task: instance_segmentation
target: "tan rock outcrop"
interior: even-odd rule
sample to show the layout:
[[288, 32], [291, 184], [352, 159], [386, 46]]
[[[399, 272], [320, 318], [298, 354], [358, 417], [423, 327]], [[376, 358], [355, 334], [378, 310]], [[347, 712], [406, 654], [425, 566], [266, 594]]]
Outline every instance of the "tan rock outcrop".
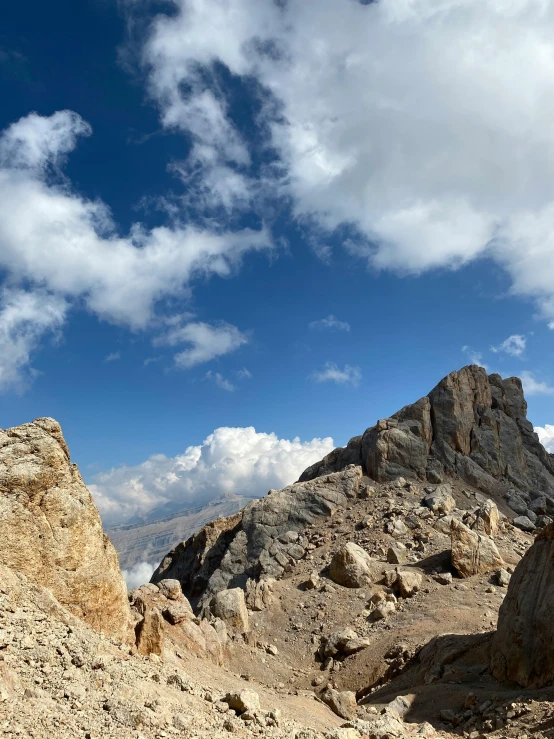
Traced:
[[451, 539], [452, 543], [451, 560], [452, 565], [460, 576], [464, 578], [483, 573], [501, 567], [504, 563], [493, 540], [470, 529], [462, 523], [454, 519], [451, 523]]
[[367, 552], [358, 545], [352, 542], [348, 542], [342, 546], [334, 555], [331, 562], [329, 573], [332, 580], [336, 583], [343, 586], [355, 588], [363, 587], [368, 584], [377, 576], [378, 570], [378, 564], [370, 556]]
[[554, 555], [554, 524], [550, 524], [538, 534], [534, 543], [519, 563], [510, 581], [507, 594], [500, 608], [497, 629], [491, 649], [491, 669], [496, 679], [516, 682], [525, 687], [537, 688], [554, 682]]
[[131, 621], [126, 587], [119, 568], [118, 557], [108, 537], [104, 535], [98, 511], [76, 465], [71, 464], [68, 449], [59, 424], [51, 418], [40, 418], [31, 423], [0, 431], [0, 563], [24, 574], [33, 582], [50, 589], [59, 602], [94, 628], [112, 636], [123, 637], [131, 635]]
[[215, 617], [221, 619], [225, 624], [230, 634], [244, 634], [248, 633], [250, 629], [248, 613], [245, 600], [244, 592], [240, 587], [227, 590], [221, 591], [214, 596], [210, 604], [211, 611]]

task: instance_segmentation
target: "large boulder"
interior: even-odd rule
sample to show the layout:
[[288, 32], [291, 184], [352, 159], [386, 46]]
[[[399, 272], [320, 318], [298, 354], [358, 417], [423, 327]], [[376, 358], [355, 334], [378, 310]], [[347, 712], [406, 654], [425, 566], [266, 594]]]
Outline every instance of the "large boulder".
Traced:
[[71, 463], [68, 449], [59, 424], [51, 418], [40, 418], [31, 423], [0, 431], [0, 563], [26, 575], [30, 581], [50, 589], [60, 603], [95, 629], [116, 637], [130, 637], [132, 630], [126, 587], [119, 568], [118, 557], [108, 537], [104, 535], [98, 511], [76, 465]]
[[451, 523], [451, 563], [460, 576], [464, 578], [483, 573], [501, 567], [504, 563], [493, 540], [486, 536], [476, 533], [454, 518]]
[[230, 634], [246, 634], [250, 630], [248, 613], [246, 605], [244, 592], [240, 587], [221, 591], [213, 597], [210, 606], [213, 615], [224, 622]]
[[538, 534], [534, 543], [518, 564], [510, 580], [507, 594], [500, 608], [497, 629], [491, 648], [491, 668], [494, 675], [499, 680], [515, 682], [525, 687], [536, 688], [554, 683], [554, 561], [554, 524], [550, 524]]
[[334, 582], [340, 585], [351, 588], [358, 588], [363, 587], [375, 579], [379, 572], [378, 564], [370, 556], [367, 552], [358, 545], [352, 542], [347, 542], [336, 551], [331, 561], [329, 575]]

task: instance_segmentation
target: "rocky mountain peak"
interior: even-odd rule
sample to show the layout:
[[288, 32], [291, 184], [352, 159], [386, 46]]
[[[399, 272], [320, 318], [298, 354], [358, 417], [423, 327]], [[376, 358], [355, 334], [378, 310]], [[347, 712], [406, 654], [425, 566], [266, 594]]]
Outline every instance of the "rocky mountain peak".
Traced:
[[470, 365], [448, 375], [427, 395], [388, 418], [382, 419], [305, 471], [296, 483], [280, 491], [272, 491], [264, 498], [250, 503], [241, 513], [203, 529], [167, 555], [154, 574], [153, 582], [169, 577], [178, 579], [187, 595], [206, 606], [210, 597], [226, 587], [244, 587], [248, 580], [282, 575], [290, 560], [304, 556], [306, 543], [301, 532], [316, 520], [329, 516], [348, 499], [357, 497], [362, 487], [372, 482], [387, 483], [401, 477], [436, 484], [450, 480], [462, 481], [489, 496], [504, 499], [513, 510], [533, 516], [531, 509], [534, 500], [544, 500], [545, 513], [554, 513], [554, 457], [543, 448], [526, 416], [527, 406], [519, 378], [502, 379], [498, 374], [488, 375], [482, 367]]

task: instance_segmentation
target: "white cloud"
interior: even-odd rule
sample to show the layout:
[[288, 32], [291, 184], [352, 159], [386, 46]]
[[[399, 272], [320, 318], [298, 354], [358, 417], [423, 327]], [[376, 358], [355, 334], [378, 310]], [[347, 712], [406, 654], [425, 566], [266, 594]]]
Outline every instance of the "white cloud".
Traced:
[[477, 365], [484, 368], [488, 373], [490, 368], [485, 364], [483, 360], [482, 353], [478, 351], [467, 345], [462, 347], [462, 352], [467, 356], [469, 360], [472, 365]]
[[251, 373], [246, 367], [243, 368], [239, 370], [235, 370], [234, 373], [238, 380], [243, 380], [249, 379], [253, 378]]
[[303, 470], [323, 457], [334, 448], [332, 438], [316, 439], [302, 443], [298, 437], [292, 440], [280, 439], [273, 433], [259, 433], [253, 428], [223, 428], [216, 429], [201, 445], [188, 447], [183, 454], [170, 458], [158, 453], [136, 467], [120, 467], [105, 473], [95, 475], [89, 486], [106, 524], [120, 523], [136, 515], [143, 515], [163, 504], [174, 504], [182, 508], [192, 505], [199, 505], [229, 492], [250, 497], [261, 497], [271, 488], [281, 488], [297, 479]]
[[350, 332], [351, 328], [349, 323], [344, 321], [338, 320], [334, 315], [330, 314], [327, 318], [320, 319], [309, 323], [309, 328], [313, 330], [334, 330]]
[[128, 590], [131, 590], [149, 582], [152, 575], [157, 566], [144, 561], [134, 565], [133, 567], [128, 570], [122, 570], [122, 574], [127, 585]]
[[189, 368], [235, 351], [241, 346], [249, 342], [247, 336], [239, 331], [236, 327], [226, 323], [221, 323], [214, 326], [200, 322], [181, 325], [174, 325], [164, 334], [155, 339], [154, 344], [174, 346], [181, 344], [190, 344], [190, 348], [175, 355], [175, 363], [180, 367]]
[[58, 165], [69, 152], [75, 148], [79, 136], [89, 136], [92, 132], [91, 127], [78, 115], [72, 111], [65, 110], [56, 112], [51, 117], [44, 117], [32, 113], [9, 126], [2, 134], [0, 141], [0, 167], [11, 169], [25, 169], [36, 170], [39, 175], [49, 164]]
[[529, 396], [534, 395], [550, 395], [554, 394], [554, 387], [550, 386], [547, 382], [537, 380], [531, 372], [527, 371], [524, 371], [519, 375], [522, 382], [524, 393]]
[[58, 332], [65, 320], [67, 305], [63, 298], [50, 294], [43, 290], [28, 291], [13, 289], [3, 289], [0, 295], [0, 391], [12, 388], [23, 391], [36, 375], [36, 371], [30, 368], [31, 355], [46, 335]]
[[526, 339], [524, 335], [514, 334], [509, 337], [499, 345], [490, 347], [491, 351], [495, 353], [499, 353], [503, 352], [516, 357], [520, 357], [524, 352], [526, 348]]
[[257, 122], [266, 148], [273, 147], [280, 158], [272, 182], [274, 193], [291, 197], [296, 216], [309, 218], [325, 231], [346, 223], [359, 230], [361, 238], [344, 244], [372, 266], [415, 275], [433, 268], [453, 269], [485, 255], [494, 259], [511, 275], [513, 293], [533, 297], [546, 318], [554, 319], [554, 179], [554, 145], [552, 80], [554, 75], [554, 3], [550, 0], [513, 0], [509, 2], [473, 0], [386, 0], [367, 4], [352, 0], [288, 0], [282, 3], [253, 0], [172, 0], [172, 14], [156, 16], [143, 51], [151, 95], [159, 103], [163, 125], [188, 132], [196, 143], [189, 169], [198, 168], [198, 150], [203, 151], [206, 187], [210, 190], [216, 166], [236, 175], [238, 199], [268, 186], [268, 174], [248, 183], [249, 147], [232, 122], [225, 90], [215, 80], [215, 62], [220, 62], [250, 85], [257, 81], [264, 108]]
[[541, 443], [550, 453], [554, 453], [554, 426], [546, 424], [544, 427], [535, 427], [535, 431], [538, 435]]
[[214, 382], [219, 388], [229, 392], [234, 392], [236, 388], [230, 381], [223, 377], [220, 373], [210, 371], [206, 373], [205, 378], [206, 379]]
[[120, 360], [121, 356], [120, 352], [115, 352], [107, 355], [104, 360], [106, 362], [110, 362]]
[[[36, 295], [39, 288], [59, 306], [81, 301], [99, 317], [135, 330], [150, 327], [158, 303], [166, 299], [187, 296], [193, 279], [211, 275], [230, 276], [246, 252], [270, 247], [267, 231], [244, 230], [228, 233], [196, 227], [176, 220], [173, 224], [148, 230], [139, 223], [133, 224], [128, 235], [120, 236], [106, 205], [100, 201], [89, 200], [77, 194], [60, 174], [59, 166], [76, 145], [78, 137], [91, 134], [90, 126], [72, 111], [60, 111], [49, 117], [32, 114], [14, 123], [0, 135], [0, 268], [14, 288], [30, 290], [30, 295]], [[26, 320], [26, 343], [31, 353], [43, 331], [44, 321], [37, 313], [37, 329], [30, 329], [31, 319]], [[199, 350], [193, 346], [192, 354], [185, 352], [182, 361], [188, 367]], [[23, 372], [26, 363], [23, 352], [15, 364]], [[15, 371], [15, 382], [21, 372]]]
[[315, 371], [309, 376], [312, 380], [319, 383], [331, 381], [340, 384], [350, 384], [354, 386], [358, 385], [361, 378], [361, 372], [359, 367], [353, 367], [347, 364], [341, 370], [334, 362], [327, 362], [322, 370]]

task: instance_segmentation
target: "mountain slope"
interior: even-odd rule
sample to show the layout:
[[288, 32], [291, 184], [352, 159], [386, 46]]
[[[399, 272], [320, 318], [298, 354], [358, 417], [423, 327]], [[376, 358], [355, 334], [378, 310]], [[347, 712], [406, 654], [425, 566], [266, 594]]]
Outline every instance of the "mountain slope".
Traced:
[[179, 579], [187, 596], [205, 603], [211, 595], [226, 587], [244, 586], [249, 578], [256, 580], [263, 576], [281, 576], [287, 566], [305, 555], [307, 541], [290, 539], [289, 532], [297, 533], [316, 520], [330, 515], [349, 498], [356, 498], [363, 483], [362, 476], [383, 483], [402, 476], [435, 483], [450, 479], [460, 480], [499, 500], [505, 499], [512, 509], [536, 518], [532, 508], [538, 500], [538, 511], [554, 514], [554, 457], [543, 448], [526, 416], [527, 407], [520, 380], [516, 378], [503, 379], [495, 374], [488, 376], [483, 368], [472, 365], [446, 376], [428, 395], [350, 440], [345, 448], [336, 449], [302, 474], [298, 483], [248, 504], [238, 519], [218, 523], [219, 536], [214, 537], [212, 529], [202, 530], [167, 555], [154, 574], [152, 582], [168, 577]]

